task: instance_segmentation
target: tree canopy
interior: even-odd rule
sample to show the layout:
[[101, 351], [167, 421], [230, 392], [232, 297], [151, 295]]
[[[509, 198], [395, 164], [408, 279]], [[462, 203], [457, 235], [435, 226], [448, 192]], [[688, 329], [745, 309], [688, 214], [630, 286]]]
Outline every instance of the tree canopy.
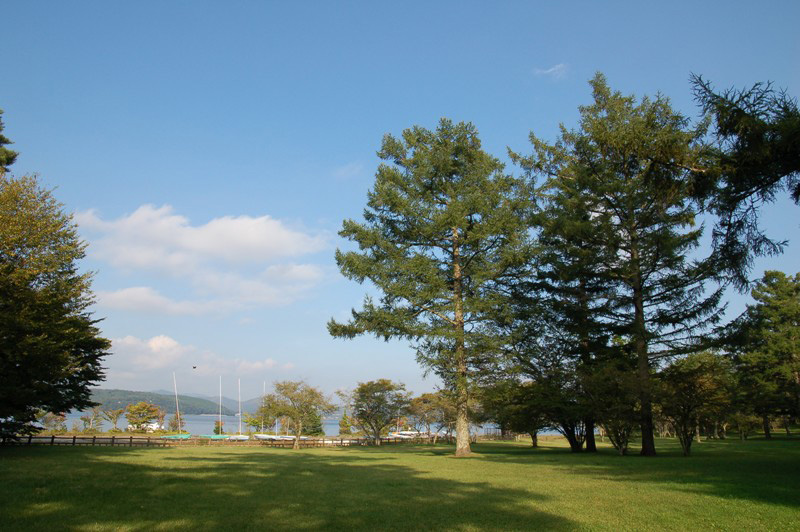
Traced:
[[110, 342], [102, 337], [89, 310], [91, 304], [90, 275], [78, 272], [78, 261], [84, 257], [85, 245], [78, 237], [76, 226], [58, 201], [31, 176], [14, 178], [7, 174], [0, 176], [0, 432], [4, 438], [30, 430], [30, 425], [39, 409], [57, 413], [94, 406], [89, 387], [103, 379], [102, 358], [109, 353]]
[[692, 201], [689, 176], [692, 168], [704, 160], [705, 154], [701, 141], [706, 127], [690, 128], [687, 119], [673, 110], [665, 97], [635, 99], [610, 89], [602, 73], [591, 80], [593, 104], [580, 107], [581, 121], [576, 131], [563, 128], [558, 142], [551, 146], [532, 136], [535, 152], [530, 158], [519, 158], [525, 168], [547, 176], [541, 191], [550, 221], [544, 222], [546, 239], [539, 243], [546, 248], [558, 247], [542, 265], [551, 282], [544, 288], [558, 305], [555, 309], [558, 325], [572, 340], [559, 343], [566, 356], [579, 360], [575, 373], [598, 356], [611, 330], [620, 340], [615, 350], [619, 355], [634, 354], [641, 418], [642, 454], [654, 455], [651, 381], [653, 366], [661, 358], [689, 353], [698, 348], [698, 332], [717, 321], [722, 288], [706, 294], [704, 282], [715, 277], [714, 262], [689, 258], [698, 246], [703, 229], [694, 224], [700, 208]]
[[379, 379], [358, 384], [353, 393], [351, 405], [353, 420], [358, 428], [373, 438], [376, 444], [380, 444], [380, 437], [383, 430], [407, 412], [410, 398], [403, 384], [393, 382], [387, 379]]
[[373, 190], [369, 193], [363, 223], [345, 219], [340, 235], [358, 244], [358, 251], [336, 251], [337, 264], [345, 277], [361, 283], [369, 279], [381, 293], [380, 302], [367, 297], [360, 311], [353, 310], [350, 323], [329, 322], [328, 329], [333, 336], [350, 338], [367, 332], [386, 339], [396, 337], [413, 341], [419, 362], [442, 377], [454, 391], [458, 413], [456, 455], [469, 454], [467, 406], [472, 369], [481, 365], [498, 347], [500, 340], [485, 329], [490, 317], [507, 306], [502, 286], [525, 261], [523, 250], [528, 237], [527, 208], [528, 197], [521, 181], [503, 174], [503, 164], [483, 150], [474, 126], [443, 119], [435, 132], [417, 126], [404, 131], [401, 139], [386, 134], [378, 155], [386, 162], [378, 167]]
[[9, 139], [2, 134], [4, 127], [2, 119], [3, 110], [0, 109], [0, 176], [8, 171], [9, 166], [14, 163], [18, 154], [15, 152], [5, 147], [5, 145], [13, 143]]
[[793, 276], [776, 271], [767, 271], [761, 280], [755, 283], [751, 294], [756, 303], [749, 305], [743, 316], [732, 325], [729, 340], [739, 376], [741, 391], [747, 398], [747, 403], [755, 413], [764, 418], [765, 431], [769, 437], [768, 417], [774, 415], [800, 416], [800, 273]]
[[335, 408], [329, 399], [319, 390], [302, 381], [284, 381], [274, 383], [274, 393], [265, 395], [260, 408], [256, 413], [256, 418], [263, 418], [271, 420], [285, 417], [295, 437], [293, 449], [299, 449], [300, 438], [305, 434], [318, 434], [321, 429], [321, 416], [332, 412]]
[[714, 118], [716, 145], [707, 164], [697, 166], [693, 178], [694, 195], [703, 201], [707, 209], [719, 218], [713, 232], [713, 243], [725, 268], [734, 282], [742, 289], [749, 285], [748, 275], [755, 256], [776, 254], [781, 252], [785, 243], [772, 240], [760, 227], [759, 218], [762, 205], [773, 202], [780, 193], [788, 192], [796, 203], [800, 204], [800, 110], [796, 100], [783, 91], [776, 91], [770, 83], [756, 83], [747, 89], [729, 89], [717, 92], [710, 82], [694, 74], [692, 80], [697, 101]]

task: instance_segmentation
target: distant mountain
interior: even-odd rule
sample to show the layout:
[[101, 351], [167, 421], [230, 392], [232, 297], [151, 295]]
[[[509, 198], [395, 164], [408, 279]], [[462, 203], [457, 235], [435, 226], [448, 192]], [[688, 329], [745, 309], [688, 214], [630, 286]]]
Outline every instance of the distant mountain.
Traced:
[[[124, 408], [129, 404], [145, 401], [153, 404], [168, 412], [173, 412], [175, 408], [175, 398], [173, 394], [167, 393], [146, 392], [112, 389], [92, 389], [92, 400], [100, 404], [103, 409], [113, 409]], [[187, 414], [217, 414], [219, 410], [218, 402], [179, 393], [179, 400], [181, 412]], [[223, 400], [222, 415], [232, 415], [238, 412], [238, 403], [235, 410], [226, 407]]]

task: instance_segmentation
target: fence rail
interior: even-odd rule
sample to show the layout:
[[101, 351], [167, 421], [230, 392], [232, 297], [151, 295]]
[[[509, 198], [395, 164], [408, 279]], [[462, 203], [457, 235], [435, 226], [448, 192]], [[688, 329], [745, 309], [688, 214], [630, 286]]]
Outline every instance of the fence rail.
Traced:
[[52, 435], [50, 436], [28, 436], [22, 437], [15, 441], [11, 441], [3, 442], [7, 445], [59, 445], [82, 446], [114, 446], [137, 447], [164, 447], [170, 445], [167, 441], [157, 437], [137, 436], [60, 436]]
[[[258, 440], [252, 439], [244, 441], [214, 440], [206, 438], [196, 437], [185, 439], [163, 439], [159, 437], [139, 436], [52, 436], [25, 436], [16, 440], [3, 442], [5, 445], [98, 446], [147, 447], [164, 447], [205, 445], [218, 446], [261, 446], [283, 448], [290, 448], [294, 446], [294, 440]], [[300, 448], [327, 447], [368, 446], [377, 445], [373, 438], [309, 438], [301, 440], [299, 444]], [[423, 444], [433, 443], [434, 437], [408, 438], [388, 438], [380, 438], [380, 445]], [[454, 443], [455, 439], [451, 436], [439, 436], [436, 441], [450, 443]]]

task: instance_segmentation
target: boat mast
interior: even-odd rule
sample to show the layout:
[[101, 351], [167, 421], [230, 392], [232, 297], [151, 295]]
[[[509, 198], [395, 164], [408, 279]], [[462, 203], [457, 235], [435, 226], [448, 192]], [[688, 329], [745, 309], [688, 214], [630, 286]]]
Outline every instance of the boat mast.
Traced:
[[176, 380], [175, 372], [173, 372], [173, 377], [174, 389], [176, 404], [176, 417], [178, 429], [179, 434], [182, 433], [181, 425], [181, 421], [179, 409], [179, 405]]
[[263, 409], [264, 401], [266, 393], [266, 383], [264, 380], [263, 387], [262, 398], [262, 402], [261, 429], [262, 434], [264, 431], [264, 414]]
[[239, 429], [238, 433], [241, 434], [242, 430], [242, 426], [241, 399], [241, 380], [239, 377], [238, 382], [238, 391], [239, 413]]
[[219, 425], [219, 433], [221, 434], [223, 433], [222, 428], [222, 378], [220, 374], [219, 379], [219, 415], [218, 419]]

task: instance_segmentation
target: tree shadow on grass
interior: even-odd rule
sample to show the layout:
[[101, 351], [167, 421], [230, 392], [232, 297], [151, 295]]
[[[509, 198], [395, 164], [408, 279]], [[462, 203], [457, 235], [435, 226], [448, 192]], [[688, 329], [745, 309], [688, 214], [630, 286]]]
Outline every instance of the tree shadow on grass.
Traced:
[[90, 530], [323, 529], [330, 530], [373, 529], [523, 530], [536, 529], [574, 529], [576, 522], [539, 509], [548, 497], [525, 490], [502, 488], [484, 481], [451, 480], [432, 476], [422, 469], [392, 463], [391, 457], [368, 451], [315, 453], [283, 451], [273, 452], [263, 449], [211, 452], [171, 450], [74, 448], [56, 449], [29, 448], [0, 453], [0, 469], [5, 477], [0, 492], [0, 508], [7, 526], [28, 529], [52, 528]]
[[502, 444], [479, 444], [473, 448], [485, 459], [501, 463], [535, 464], [539, 463], [566, 470], [570, 473], [600, 480], [624, 483], [638, 482], [657, 483], [674, 490], [710, 494], [725, 498], [733, 498], [781, 505], [791, 508], [800, 508], [800, 442], [784, 441], [747, 441], [729, 440], [706, 442], [693, 445], [691, 457], [684, 457], [676, 441], [662, 440], [658, 442], [658, 457], [641, 457], [634, 446], [629, 456], [619, 456], [613, 448], [605, 448], [597, 453], [570, 453], [568, 448], [550, 447], [535, 448]]

